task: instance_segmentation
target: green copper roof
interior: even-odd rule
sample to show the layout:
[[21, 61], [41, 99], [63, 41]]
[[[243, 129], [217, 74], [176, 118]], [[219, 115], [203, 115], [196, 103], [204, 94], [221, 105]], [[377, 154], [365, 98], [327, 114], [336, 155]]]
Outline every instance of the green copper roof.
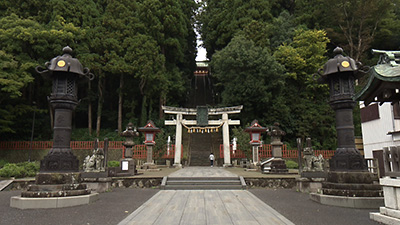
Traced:
[[378, 65], [372, 67], [369, 72], [369, 77], [368, 82], [364, 88], [360, 92], [356, 94], [355, 99], [360, 101], [364, 101], [366, 106], [372, 102], [385, 102], [400, 101], [400, 94], [398, 93], [400, 88], [400, 64], [397, 64], [396, 56], [400, 54], [400, 52], [394, 51], [374, 51], [382, 54]]

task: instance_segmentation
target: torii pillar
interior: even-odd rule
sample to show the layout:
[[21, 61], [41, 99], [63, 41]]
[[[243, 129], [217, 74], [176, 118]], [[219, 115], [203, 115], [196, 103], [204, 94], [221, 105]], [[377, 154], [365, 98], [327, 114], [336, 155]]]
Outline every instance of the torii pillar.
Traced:
[[176, 122], [176, 128], [175, 143], [175, 147], [174, 164], [172, 164], [176, 167], [182, 167], [181, 161], [182, 151], [182, 125], [183, 115], [182, 113], [178, 113], [177, 115]]

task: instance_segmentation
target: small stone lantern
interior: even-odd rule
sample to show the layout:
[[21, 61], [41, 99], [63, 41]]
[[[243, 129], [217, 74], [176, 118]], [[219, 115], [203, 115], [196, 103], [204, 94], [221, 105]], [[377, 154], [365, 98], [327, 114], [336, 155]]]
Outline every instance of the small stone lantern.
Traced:
[[139, 131], [144, 133], [145, 137], [145, 143], [147, 151], [147, 159], [145, 165], [154, 165], [152, 155], [153, 157], [153, 147], [155, 144], [155, 137], [156, 133], [160, 132], [160, 128], [156, 127], [153, 121], [149, 120], [145, 126], [138, 129]]
[[139, 136], [139, 134], [136, 129], [130, 121], [127, 126], [125, 131], [121, 132], [120, 136], [125, 137], [125, 142], [124, 140], [123, 144], [125, 147], [124, 158], [132, 158], [133, 154], [132, 155], [133, 149], [133, 147], [135, 144], [133, 140], [133, 138]]
[[136, 166], [135, 162], [132, 158], [133, 154], [133, 148], [135, 145], [133, 138], [139, 136], [139, 132], [137, 132], [136, 127], [133, 127], [133, 125], [130, 121], [127, 126], [125, 131], [124, 131], [119, 135], [126, 138], [123, 144], [125, 147], [124, 156], [123, 154], [123, 159], [120, 160], [121, 170], [120, 176], [121, 175], [133, 175], [137, 174]]
[[263, 127], [259, 124], [257, 120], [253, 120], [250, 126], [245, 129], [245, 132], [248, 132], [250, 135], [250, 143], [252, 147], [252, 150], [253, 162], [255, 165], [259, 164], [260, 161], [258, 151], [259, 147], [261, 144], [261, 134], [267, 131], [267, 128]]
[[324, 65], [323, 72], [319, 71], [320, 75], [319, 82], [328, 84], [330, 89], [330, 98], [329, 103], [335, 112], [336, 116], [337, 144], [338, 146], [330, 162], [330, 171], [345, 171], [366, 170], [366, 164], [364, 158], [356, 148], [355, 143], [353, 117], [353, 109], [356, 103], [354, 99], [354, 85], [355, 79], [359, 78], [365, 74], [361, 67], [361, 62], [356, 62], [353, 58], [343, 56], [343, 49], [337, 47], [334, 51], [335, 57], [331, 59]]
[[271, 173], [287, 173], [288, 171], [285, 161], [282, 158], [283, 154], [282, 153], [282, 148], [283, 144], [281, 140], [282, 136], [285, 136], [286, 134], [279, 126], [281, 125], [277, 122], [274, 123], [274, 124], [269, 130], [267, 134], [272, 137], [271, 138], [272, 154], [273, 159], [271, 162]]

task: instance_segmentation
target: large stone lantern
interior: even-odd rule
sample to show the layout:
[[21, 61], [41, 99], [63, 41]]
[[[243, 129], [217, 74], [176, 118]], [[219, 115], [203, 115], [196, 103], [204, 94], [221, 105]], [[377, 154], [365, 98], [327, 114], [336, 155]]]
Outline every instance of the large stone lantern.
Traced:
[[52, 92], [48, 99], [54, 112], [54, 116], [53, 147], [40, 163], [40, 172], [36, 176], [35, 184], [29, 185], [26, 191], [21, 191], [21, 197], [17, 196], [12, 197], [10, 201], [10, 206], [16, 208], [24, 209], [37, 208], [56, 208], [87, 204], [95, 201], [98, 197], [98, 193], [91, 193], [86, 184], [81, 183], [81, 173], [79, 173], [79, 161], [73, 154], [70, 147], [71, 134], [72, 128], [71, 124], [72, 120], [72, 113], [78, 103], [77, 94], [77, 82], [79, 78], [86, 77], [93, 80], [93, 75], [89, 73], [89, 69], [83, 67], [79, 61], [71, 56], [72, 50], [69, 46], [63, 48], [63, 55], [53, 58], [50, 62], [46, 62], [44, 69], [40, 66], [36, 67], [36, 71], [45, 77], [53, 81], [53, 85]]
[[54, 112], [54, 116], [53, 147], [41, 162], [40, 168], [40, 172], [79, 172], [79, 161], [72, 153], [70, 146], [72, 126], [72, 113], [78, 104], [77, 93], [77, 82], [82, 76], [93, 80], [93, 75], [90, 73], [88, 68], [84, 68], [78, 59], [71, 57], [72, 49], [68, 46], [63, 48], [63, 55], [54, 58], [45, 64], [46, 68], [38, 67], [35, 70], [46, 78], [51, 79], [53, 83], [52, 92], [48, 99]]
[[337, 148], [333, 157], [330, 162], [330, 171], [359, 171], [366, 170], [366, 164], [364, 158], [356, 148], [355, 143], [353, 119], [353, 109], [356, 103], [354, 99], [354, 81], [365, 74], [361, 66], [361, 62], [356, 62], [353, 58], [342, 56], [343, 50], [338, 47], [334, 51], [335, 57], [331, 59], [325, 64], [319, 81], [329, 85], [330, 93], [329, 103], [335, 112], [336, 118], [337, 142]]

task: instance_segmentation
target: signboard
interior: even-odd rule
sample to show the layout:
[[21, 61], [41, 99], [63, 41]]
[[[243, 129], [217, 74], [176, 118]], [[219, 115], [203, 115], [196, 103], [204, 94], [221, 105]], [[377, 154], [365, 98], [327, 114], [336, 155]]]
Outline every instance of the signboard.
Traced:
[[197, 106], [197, 110], [196, 117], [197, 125], [200, 126], [208, 126], [208, 107], [206, 106]]

